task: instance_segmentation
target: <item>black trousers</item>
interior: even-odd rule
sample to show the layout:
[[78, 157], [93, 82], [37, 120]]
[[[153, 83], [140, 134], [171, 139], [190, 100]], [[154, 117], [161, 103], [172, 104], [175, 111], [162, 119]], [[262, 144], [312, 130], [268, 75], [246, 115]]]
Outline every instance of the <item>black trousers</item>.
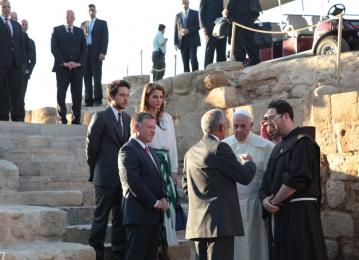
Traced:
[[205, 57], [204, 68], [208, 67], [206, 66], [213, 63], [215, 50], [216, 52], [216, 60], [217, 62], [226, 61], [226, 54], [225, 56], [226, 48], [226, 38], [219, 39], [212, 36], [206, 36], [206, 42]]
[[83, 68], [81, 68], [70, 70], [66, 68], [61, 68], [56, 72], [57, 86], [57, 104], [58, 114], [60, 118], [63, 122], [67, 122], [66, 116], [67, 112], [65, 100], [66, 98], [66, 92], [70, 84], [71, 95], [72, 99], [72, 109], [73, 113], [72, 122], [76, 124], [80, 123], [81, 113], [82, 91]]
[[[235, 60], [243, 62], [245, 59], [247, 53], [252, 65], [260, 62], [259, 56], [259, 52], [258, 48], [255, 43], [254, 32], [240, 28], [241, 27], [236, 27], [236, 33], [234, 53]], [[238, 22], [248, 27], [253, 28], [255, 20], [256, 20], [259, 14], [257, 13], [251, 12], [249, 13], [241, 14], [240, 18]]]
[[181, 53], [184, 70], [184, 72], [190, 72], [190, 61], [191, 63], [192, 71], [194, 71], [198, 70], [197, 48], [197, 47], [190, 44], [183, 40], [181, 48]]
[[86, 64], [84, 77], [85, 89], [85, 103], [89, 105], [91, 105], [95, 102], [96, 103], [101, 103], [102, 101], [103, 96], [101, 80], [102, 80], [102, 61], [99, 60], [98, 57], [94, 58], [92, 53], [91, 55], [92, 48], [90, 44], [88, 47], [88, 54]]
[[155, 81], [159, 80], [163, 78], [165, 73], [165, 54], [162, 53], [158, 51], [153, 51], [152, 56], [153, 67], [152, 71], [153, 75], [153, 81]]
[[210, 238], [206, 238], [200, 239], [195, 241], [196, 255], [196, 260], [233, 260], [234, 256], [234, 236], [223, 236], [225, 237]]
[[0, 68], [0, 121], [9, 121], [9, 113], [11, 110], [11, 121], [24, 121], [25, 113], [24, 104], [21, 98], [21, 90], [23, 86], [23, 79], [22, 70], [15, 66], [7, 68]]
[[125, 225], [127, 246], [126, 260], [156, 260], [157, 256], [158, 248], [160, 245], [160, 224], [156, 224], [152, 225]]
[[112, 225], [111, 242], [112, 260], [121, 260], [125, 258], [125, 231], [122, 225], [122, 212], [121, 208], [122, 200], [122, 192], [120, 188], [108, 188], [97, 186], [95, 186], [96, 202], [96, 207], [94, 215], [94, 220], [92, 225], [91, 232], [89, 240], [89, 244], [95, 249], [96, 253], [96, 260], [100, 260], [104, 259], [104, 243], [106, 236], [106, 231], [108, 224], [108, 220], [111, 209], [112, 211]]

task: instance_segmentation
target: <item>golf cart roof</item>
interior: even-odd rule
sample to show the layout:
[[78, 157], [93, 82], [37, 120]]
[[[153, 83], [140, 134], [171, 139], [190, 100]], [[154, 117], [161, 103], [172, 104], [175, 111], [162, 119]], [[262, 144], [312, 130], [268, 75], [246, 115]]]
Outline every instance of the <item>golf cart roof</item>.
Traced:
[[261, 6], [263, 10], [263, 11], [279, 6], [279, 3], [283, 4], [281, 5], [291, 2], [295, 0], [260, 0]]

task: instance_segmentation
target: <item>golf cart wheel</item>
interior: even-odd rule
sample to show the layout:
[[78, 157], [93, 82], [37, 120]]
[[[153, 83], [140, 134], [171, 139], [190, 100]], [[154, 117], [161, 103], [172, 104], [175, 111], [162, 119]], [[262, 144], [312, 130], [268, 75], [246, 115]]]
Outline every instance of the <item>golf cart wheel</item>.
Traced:
[[[320, 41], [317, 48], [316, 55], [332, 55], [337, 54], [338, 50], [338, 46], [337, 48], [338, 42], [338, 37], [333, 35], [332, 35], [324, 38]], [[348, 51], [350, 48], [348, 42], [344, 39], [342, 39], [342, 43], [341, 50], [343, 52]]]

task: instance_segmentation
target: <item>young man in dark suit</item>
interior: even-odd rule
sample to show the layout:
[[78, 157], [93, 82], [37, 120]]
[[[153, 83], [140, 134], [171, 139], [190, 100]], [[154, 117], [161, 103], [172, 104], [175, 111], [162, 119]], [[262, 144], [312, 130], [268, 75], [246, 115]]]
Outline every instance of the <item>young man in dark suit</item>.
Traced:
[[198, 11], [193, 10], [189, 8], [189, 0], [182, 0], [183, 11], [176, 15], [175, 25], [174, 42], [176, 50], [179, 48], [181, 50], [181, 54], [184, 68], [184, 72], [190, 72], [190, 68], [189, 63], [191, 60], [192, 71], [198, 70], [197, 47], [201, 45], [200, 41], [199, 30], [199, 22]]
[[[256, 20], [259, 16], [259, 14], [262, 10], [260, 5], [259, 0], [229, 0], [226, 8], [223, 12], [223, 15], [228, 17], [232, 20], [248, 27], [253, 27]], [[249, 60], [244, 66], [251, 66], [260, 63], [259, 53], [258, 49], [255, 43], [254, 36], [254, 32], [236, 26], [236, 38], [233, 44], [235, 45], [234, 52], [234, 60], [244, 62], [246, 59], [246, 54], [248, 54]]]
[[66, 94], [69, 84], [71, 84], [72, 107], [73, 113], [72, 124], [80, 124], [82, 93], [82, 83], [84, 70], [84, 66], [86, 61], [87, 50], [85, 36], [83, 30], [73, 25], [75, 18], [75, 13], [71, 10], [66, 11], [66, 18], [67, 24], [55, 27], [51, 39], [51, 51], [55, 59], [53, 69], [52, 71], [56, 73], [57, 87], [57, 98], [58, 112], [60, 119], [60, 123], [67, 124], [67, 120], [66, 117], [67, 111], [65, 102]]
[[12, 108], [11, 115], [11, 121], [23, 121], [25, 114], [24, 107], [21, 98], [21, 93], [23, 78], [22, 76], [24, 63], [24, 39], [22, 30], [20, 24], [10, 18], [11, 6], [9, 1], [5, 0], [0, 1], [2, 12], [0, 22], [0, 90], [0, 120], [5, 121], [9, 121], [10, 103], [10, 99]]
[[256, 171], [256, 165], [251, 160], [251, 155], [242, 155], [242, 159], [245, 161], [244, 166], [239, 162], [228, 144], [220, 141], [225, 137], [228, 123], [222, 110], [218, 109], [212, 109], [203, 115], [201, 121], [201, 127], [204, 134], [203, 138], [191, 148], [186, 154], [184, 160], [184, 168], [183, 187], [184, 191], [188, 193], [189, 205], [189, 212], [186, 233], [186, 239], [195, 240], [196, 252], [199, 259], [218, 260], [233, 260], [234, 252], [234, 236], [243, 236], [243, 230], [241, 214], [236, 186], [236, 182], [246, 185], [252, 181]]
[[104, 259], [104, 244], [109, 214], [112, 209], [112, 234], [111, 239], [112, 259], [124, 259], [125, 253], [125, 243], [124, 230], [122, 226], [122, 213], [121, 209], [122, 193], [117, 161], [120, 148], [127, 142], [130, 136], [130, 117], [123, 111], [128, 105], [128, 100], [130, 87], [129, 83], [123, 80], [117, 80], [108, 85], [108, 98], [110, 105], [106, 110], [97, 113], [93, 116], [88, 129], [86, 153], [87, 155], [87, 161], [90, 168], [90, 177], [89, 181], [93, 181], [95, 187], [96, 197], [96, 206], [89, 243], [96, 250], [96, 260]]
[[203, 28], [206, 39], [205, 59], [204, 66], [205, 69], [208, 65], [213, 63], [214, 54], [216, 50], [216, 62], [226, 61], [226, 55], [225, 57], [226, 47], [226, 37], [219, 39], [212, 36], [213, 29], [215, 24], [214, 23], [217, 18], [222, 17], [223, 5], [223, 0], [201, 0], [200, 3], [199, 13], [200, 23], [201, 27]]
[[156, 122], [155, 118], [150, 113], [142, 112], [137, 114], [132, 118], [131, 127], [134, 136], [121, 149], [119, 155], [119, 169], [123, 191], [123, 221], [126, 232], [127, 251], [126, 260], [155, 260], [157, 256], [157, 251], [160, 244], [160, 227], [163, 220], [163, 211], [168, 208], [168, 204], [165, 183], [159, 170], [160, 165], [157, 157], [155, 153], [148, 145], [152, 140], [155, 134]]
[[88, 48], [88, 53], [84, 78], [85, 86], [85, 106], [98, 106], [102, 105], [102, 85], [101, 81], [102, 77], [102, 64], [105, 59], [105, 56], [107, 52], [108, 44], [108, 31], [107, 22], [96, 17], [97, 10], [95, 4], [89, 4], [89, 13], [91, 20], [83, 22], [81, 26], [85, 32], [87, 48]]

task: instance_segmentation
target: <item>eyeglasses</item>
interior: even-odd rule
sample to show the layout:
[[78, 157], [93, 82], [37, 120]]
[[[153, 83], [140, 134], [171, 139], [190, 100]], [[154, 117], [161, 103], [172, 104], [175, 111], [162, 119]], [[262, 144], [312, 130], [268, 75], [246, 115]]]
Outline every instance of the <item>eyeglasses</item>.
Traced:
[[279, 117], [280, 117], [284, 116], [281, 114], [280, 114], [273, 116], [263, 117], [263, 120], [266, 121], [272, 121]]

